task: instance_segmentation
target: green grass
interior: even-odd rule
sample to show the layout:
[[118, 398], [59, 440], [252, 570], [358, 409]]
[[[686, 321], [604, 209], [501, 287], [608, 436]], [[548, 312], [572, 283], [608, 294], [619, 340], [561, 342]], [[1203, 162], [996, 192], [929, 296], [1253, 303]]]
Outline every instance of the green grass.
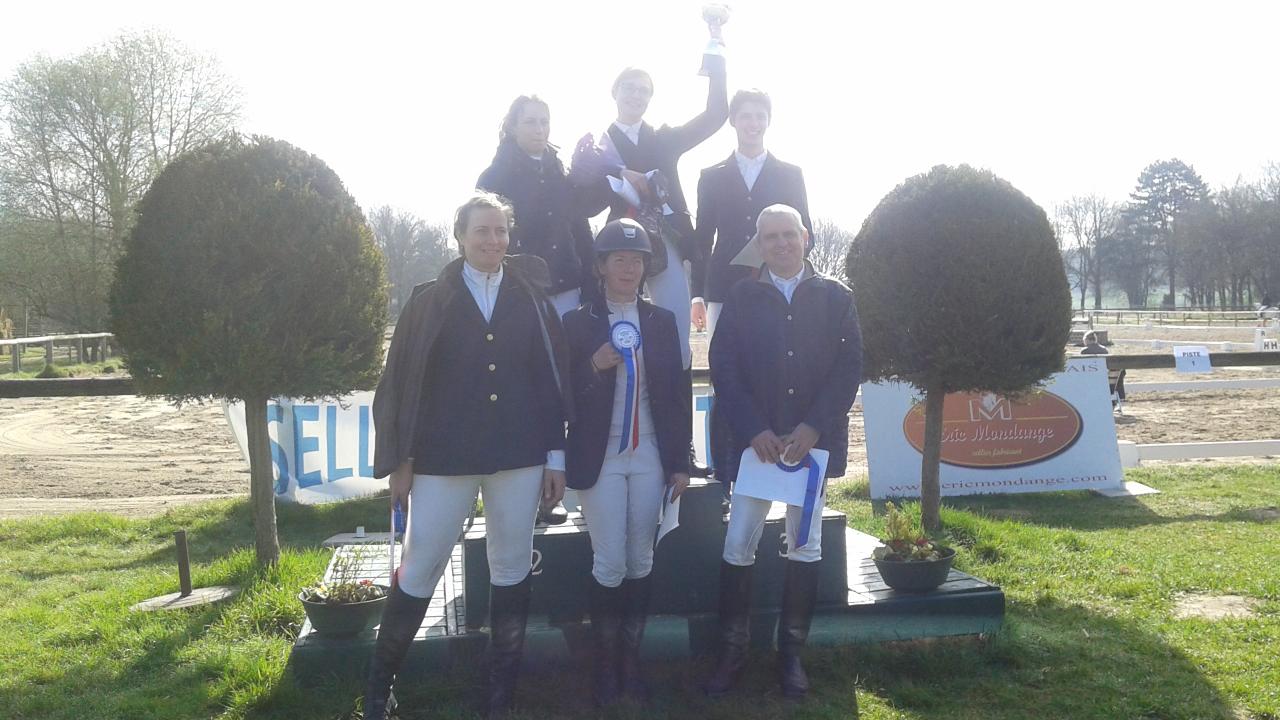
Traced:
[[[740, 696], [715, 703], [701, 698], [696, 682], [710, 670], [707, 658], [650, 666], [656, 698], [651, 708], [624, 706], [605, 714], [614, 718], [849, 718], [855, 690], [865, 719], [1092, 719], [1280, 719], [1280, 566], [1275, 562], [1278, 523], [1256, 509], [1280, 506], [1280, 473], [1274, 465], [1137, 470], [1130, 477], [1160, 488], [1163, 495], [1113, 501], [1082, 493], [955, 499], [943, 509], [948, 539], [958, 547], [960, 568], [1003, 586], [1009, 599], [1005, 629], [996, 636], [810, 651], [807, 664], [815, 688], [808, 702], [795, 707], [778, 700], [769, 656], [755, 657]], [[253, 563], [247, 506], [239, 500], [182, 508], [157, 519], [131, 521], [100, 514], [0, 523], [0, 716], [16, 718], [348, 718], [361, 688], [347, 681], [300, 688], [285, 669], [292, 638], [303, 617], [293, 593], [322, 572], [327, 556], [316, 544], [331, 533], [360, 524], [378, 530], [384, 499], [313, 508], [280, 506], [281, 538], [286, 547], [280, 567], [264, 572]], [[182, 526], [190, 532], [195, 585], [238, 584], [245, 590], [232, 602], [193, 612], [134, 614], [126, 609], [136, 601], [175, 590], [171, 533]], [[588, 668], [562, 666], [526, 672], [521, 687], [522, 718], [590, 718]], [[483, 675], [473, 668], [405, 682], [403, 717], [470, 717]], [[1177, 595], [1187, 592], [1242, 594], [1262, 601], [1255, 618], [1241, 620], [1176, 620], [1171, 611]], [[834, 487], [831, 504], [849, 513], [851, 525], [876, 534], [882, 521], [865, 498], [865, 483]]]
[[[72, 357], [67, 355], [68, 347], [56, 346], [53, 366], [69, 377], [82, 377], [125, 372], [120, 357], [112, 357], [93, 363], [77, 363]], [[44, 346], [25, 348], [20, 359], [20, 372], [13, 373], [11, 348], [6, 347], [0, 359], [0, 380], [30, 379], [38, 376], [46, 367]]]

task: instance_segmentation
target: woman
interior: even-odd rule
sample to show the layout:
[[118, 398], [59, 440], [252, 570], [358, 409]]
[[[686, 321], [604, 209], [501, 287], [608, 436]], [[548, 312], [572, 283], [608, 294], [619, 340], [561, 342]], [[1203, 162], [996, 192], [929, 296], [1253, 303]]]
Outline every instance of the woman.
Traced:
[[391, 501], [409, 509], [401, 562], [384, 612], [366, 689], [364, 718], [379, 720], [386, 716], [392, 682], [420, 624], [478, 492], [484, 494], [487, 551], [491, 585], [489, 715], [505, 712], [511, 705], [522, 652], [529, 599], [529, 579], [534, 521], [540, 502], [557, 502], [564, 491], [564, 420], [568, 402], [559, 385], [569, 369], [559, 317], [534, 279], [546, 270], [538, 258], [506, 257], [513, 210], [498, 196], [481, 192], [457, 210], [453, 231], [463, 256], [445, 267], [437, 280], [416, 288], [399, 319], [373, 405], [376, 430], [375, 477], [390, 477]]
[[547, 263], [551, 276], [550, 298], [561, 315], [578, 306], [584, 284], [590, 285], [591, 235], [584, 208], [576, 196], [554, 147], [548, 143], [550, 124], [549, 105], [535, 95], [521, 95], [514, 100], [502, 122], [497, 150], [491, 164], [480, 176], [476, 187], [496, 193], [511, 201], [515, 212], [515, 226], [512, 231], [511, 252], [537, 255]]
[[593, 549], [593, 580], [590, 609], [596, 652], [594, 687], [595, 701], [602, 706], [616, 701], [622, 692], [639, 699], [646, 695], [639, 663], [639, 651], [648, 612], [654, 540], [662, 503], [674, 501], [689, 484], [688, 439], [691, 435], [691, 410], [681, 387], [683, 368], [674, 314], [637, 298], [653, 252], [644, 228], [630, 218], [607, 223], [595, 240], [596, 269], [603, 283], [604, 300], [586, 304], [564, 316], [570, 350], [575, 420], [569, 423], [566, 464], [569, 486], [578, 490]]

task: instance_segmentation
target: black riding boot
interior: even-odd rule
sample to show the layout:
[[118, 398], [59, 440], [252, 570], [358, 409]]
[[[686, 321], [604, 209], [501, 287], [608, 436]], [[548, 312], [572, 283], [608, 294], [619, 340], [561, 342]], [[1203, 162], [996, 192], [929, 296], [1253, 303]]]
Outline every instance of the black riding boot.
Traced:
[[611, 588], [602, 585], [593, 579], [590, 601], [591, 624], [594, 641], [593, 693], [596, 706], [603, 707], [614, 703], [620, 698], [619, 671], [620, 635], [624, 602], [624, 591], [622, 586]]
[[651, 595], [651, 575], [636, 579], [627, 579], [623, 582], [625, 605], [621, 634], [621, 651], [620, 674], [622, 689], [627, 696], [639, 701], [648, 699], [648, 689], [643, 677], [640, 656], [643, 637], [648, 615]]
[[720, 643], [718, 663], [713, 674], [704, 687], [705, 692], [712, 697], [724, 695], [731, 690], [736, 683], [747, 660], [750, 635], [750, 619], [752, 566], [736, 566], [722, 560], [720, 570], [719, 605]]
[[491, 586], [490, 619], [490, 673], [486, 713], [488, 717], [500, 716], [511, 709], [522, 659], [530, 596], [531, 577], [527, 576], [519, 583], [512, 586]]
[[806, 643], [816, 602], [819, 573], [819, 562], [787, 561], [782, 607], [779, 618], [777, 634], [779, 678], [784, 696], [791, 699], [802, 699], [808, 691], [809, 683], [801, 662], [800, 654]]
[[431, 598], [418, 598], [404, 593], [397, 585], [392, 587], [382, 615], [375, 648], [370, 665], [364, 698], [363, 711], [365, 720], [384, 720], [388, 711], [395, 708], [395, 701], [391, 693], [393, 682], [424, 617]]

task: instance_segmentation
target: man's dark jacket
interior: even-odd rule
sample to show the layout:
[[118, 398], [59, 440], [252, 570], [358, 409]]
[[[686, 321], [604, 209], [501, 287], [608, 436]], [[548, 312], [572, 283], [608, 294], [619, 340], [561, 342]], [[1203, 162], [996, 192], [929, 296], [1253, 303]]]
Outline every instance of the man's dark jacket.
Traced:
[[[686, 199], [681, 186], [677, 167], [678, 161], [683, 154], [710, 137], [724, 124], [728, 117], [727, 85], [723, 56], [705, 55], [704, 64], [711, 72], [706, 106], [703, 112], [684, 124], [677, 126], [664, 125], [656, 130], [646, 122], [641, 123], [638, 143], [634, 143], [612, 122], [607, 131], [627, 168], [642, 173], [659, 169], [667, 180], [669, 193], [668, 204], [674, 212], [671, 223], [681, 236], [675, 248], [683, 259], [693, 260], [697, 250], [693, 241], [693, 227]], [[612, 221], [627, 216], [629, 204], [613, 192], [605, 178], [594, 189], [595, 206], [588, 208], [587, 216], [593, 216], [606, 206], [610, 209], [608, 220]]]
[[714, 433], [728, 433], [727, 442], [712, 442], [727, 449], [727, 457], [715, 459], [720, 480], [734, 481], [742, 453], [757, 434], [768, 428], [781, 437], [804, 421], [820, 433], [815, 447], [830, 452], [826, 477], [842, 476], [847, 464], [848, 415], [861, 381], [862, 353], [860, 330], [851, 291], [837, 280], [816, 274], [806, 262], [805, 276], [795, 290], [791, 304], [768, 278], [768, 271], [762, 268], [760, 279], [747, 278], [734, 285], [726, 299], [710, 348], [710, 373], [716, 391]]
[[551, 281], [548, 293], [554, 294], [591, 284], [592, 236], [581, 195], [569, 182], [562, 164], [552, 147], [548, 147], [540, 160], [532, 158], [513, 141], [508, 140], [500, 144], [492, 163], [478, 178], [477, 188], [497, 193], [513, 203], [515, 222], [511, 232], [509, 252], [513, 254], [531, 254], [542, 258], [548, 265]]
[[[597, 482], [605, 455], [617, 449], [608, 445], [616, 392], [617, 372], [626, 372], [621, 365], [597, 373], [592, 366], [591, 357], [600, 346], [610, 341], [611, 327], [607, 305], [601, 301], [584, 305], [564, 315], [564, 327], [570, 349], [574, 410], [574, 420], [569, 424], [566, 454], [566, 473], [568, 486], [575, 489], [591, 488]], [[638, 311], [642, 344], [640, 353], [647, 384], [650, 410], [665, 477], [689, 471], [689, 443], [692, 431], [691, 409], [684, 391], [684, 373], [674, 315], [669, 311], [639, 299]]]
[[723, 302], [736, 282], [751, 275], [754, 268], [730, 264], [756, 232], [755, 224], [761, 210], [771, 205], [781, 203], [796, 209], [801, 214], [802, 222], [812, 238], [813, 234], [804, 179], [800, 167], [779, 160], [769, 153], [751, 190], [747, 189], [734, 153], [726, 161], [702, 170], [697, 189], [697, 221], [695, 230], [696, 258], [691, 275], [691, 296], [704, 298], [707, 302]]
[[[373, 475], [379, 478], [387, 476], [413, 454], [421, 438], [419, 424], [424, 402], [432, 389], [425, 386], [429, 365], [451, 313], [468, 312], [475, 302], [462, 277], [463, 261], [460, 257], [445, 267], [436, 280], [416, 286], [396, 325], [385, 368], [376, 391], [372, 409], [376, 432]], [[552, 366], [561, 395], [561, 417], [568, 419], [573, 410], [569, 390], [568, 348], [558, 314], [543, 292], [548, 280], [545, 262], [535, 256], [523, 255], [504, 258], [504, 282], [509, 277], [522, 289], [521, 298], [533, 297], [539, 311], [538, 331], [543, 337], [542, 350], [553, 360]], [[475, 439], [479, 443], [503, 442], [503, 437], [487, 437], [482, 429]], [[477, 363], [475, 367], [463, 368], [464, 372], [485, 373], [488, 367]], [[458, 407], [459, 422], [468, 417], [468, 407]], [[531, 431], [545, 434], [555, 432], [555, 428], [538, 428]]]

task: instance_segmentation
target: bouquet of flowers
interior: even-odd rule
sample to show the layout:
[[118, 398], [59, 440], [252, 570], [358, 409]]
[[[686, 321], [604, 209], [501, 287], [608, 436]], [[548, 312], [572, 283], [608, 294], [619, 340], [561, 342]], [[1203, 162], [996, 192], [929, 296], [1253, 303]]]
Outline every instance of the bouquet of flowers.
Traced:
[[587, 187], [610, 175], [618, 177], [625, 165], [617, 151], [611, 143], [597, 144], [591, 133], [587, 133], [577, 143], [571, 159], [571, 166], [567, 176], [576, 187]]
[[913, 561], [936, 560], [940, 558], [939, 548], [920, 531], [911, 517], [902, 511], [892, 502], [887, 502], [886, 536], [883, 540], [884, 546], [876, 548], [873, 552], [874, 559], [898, 561]]

